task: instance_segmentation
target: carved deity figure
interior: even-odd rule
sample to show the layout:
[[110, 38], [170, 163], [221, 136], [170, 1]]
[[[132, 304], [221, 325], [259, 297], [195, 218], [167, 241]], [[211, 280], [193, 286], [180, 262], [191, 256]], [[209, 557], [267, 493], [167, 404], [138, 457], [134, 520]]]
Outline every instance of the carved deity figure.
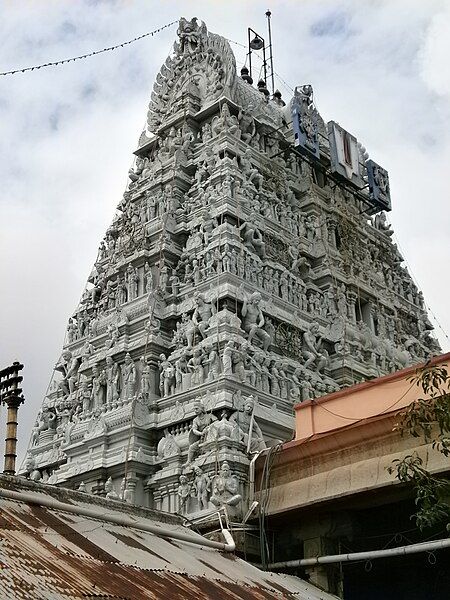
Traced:
[[216, 313], [216, 307], [214, 303], [207, 303], [202, 295], [197, 293], [194, 297], [195, 298], [196, 306], [192, 316], [192, 321], [199, 331], [203, 339], [206, 337], [206, 331], [209, 325], [210, 318]]
[[223, 353], [223, 372], [225, 376], [231, 376], [233, 373], [233, 355], [235, 346], [234, 342], [230, 340], [226, 344]]
[[288, 249], [289, 255], [292, 259], [291, 271], [295, 274], [297, 274], [304, 278], [308, 276], [310, 271], [310, 267], [308, 259], [300, 254], [299, 248], [291, 244]]
[[266, 257], [265, 244], [261, 233], [251, 218], [250, 218], [240, 226], [239, 230], [242, 234], [244, 246], [264, 260]]
[[78, 380], [78, 370], [80, 361], [78, 357], [73, 356], [71, 351], [65, 350], [62, 355], [55, 368], [55, 370], [60, 372], [63, 378], [59, 385], [59, 389], [62, 390], [64, 397], [67, 397], [75, 391]]
[[264, 316], [260, 307], [261, 295], [259, 292], [255, 292], [248, 298], [244, 293], [244, 299], [241, 313], [242, 315], [242, 322], [244, 330], [248, 335], [248, 341], [250, 344], [255, 337], [258, 340], [262, 343], [263, 350], [267, 351], [271, 342], [270, 335], [263, 329], [265, 322]]
[[142, 397], [147, 401], [149, 397], [151, 392], [151, 368], [147, 359], [143, 356], [141, 359], [143, 366], [141, 377], [141, 389]]
[[327, 362], [327, 354], [322, 349], [322, 338], [319, 334], [319, 325], [314, 322], [310, 324], [308, 330], [303, 335], [303, 340], [304, 344], [303, 351], [303, 355], [306, 360], [304, 364], [304, 368], [307, 369], [311, 367], [315, 364], [315, 369], [318, 373], [323, 369]]
[[188, 370], [191, 372], [191, 385], [201, 385], [204, 381], [203, 358], [203, 354], [201, 349], [197, 347], [193, 351], [193, 355], [191, 359], [187, 363]]
[[164, 397], [173, 394], [175, 390], [175, 368], [173, 364], [168, 360], [164, 354], [160, 354], [159, 358], [160, 376], [160, 386], [161, 396]]
[[220, 369], [220, 358], [218, 353], [216, 349], [213, 345], [208, 345], [210, 346], [205, 347], [205, 353], [207, 356], [206, 363], [208, 366], [208, 381], [215, 381], [219, 377]]
[[181, 326], [180, 328], [182, 333], [183, 338], [186, 340], [188, 348], [192, 348], [196, 327], [192, 320], [187, 313], [182, 313]]
[[179, 485], [177, 489], [177, 494], [179, 501], [179, 512], [186, 515], [188, 502], [191, 494], [191, 485], [188, 481], [187, 476], [182, 474], [179, 478]]
[[122, 366], [122, 373], [123, 387], [125, 391], [125, 399], [129, 399], [133, 397], [135, 393], [136, 389], [137, 377], [137, 373], [134, 361], [128, 352], [125, 356], [124, 363]]
[[106, 359], [105, 375], [106, 383], [106, 401], [109, 405], [118, 400], [119, 396], [119, 380], [120, 374], [118, 365], [114, 361], [111, 356], [107, 356]]
[[375, 216], [374, 223], [374, 227], [380, 231], [381, 231], [386, 235], [391, 236], [395, 233], [394, 232], [391, 227], [391, 225], [387, 223], [387, 220], [386, 215], [383, 211]]
[[221, 413], [221, 418], [210, 425], [208, 429], [207, 442], [214, 441], [221, 439], [239, 439], [239, 431], [236, 424], [227, 419], [227, 411], [223, 410]]
[[211, 482], [209, 476], [203, 472], [200, 466], [196, 466], [194, 470], [195, 477], [194, 482], [194, 488], [196, 495], [198, 503], [198, 509], [203, 510], [208, 508], [208, 494], [211, 490]]
[[100, 372], [97, 364], [92, 367], [92, 393], [91, 391], [93, 409], [95, 410], [100, 408], [104, 404], [105, 396], [105, 391], [106, 379], [104, 371]]
[[256, 422], [254, 416], [255, 400], [253, 396], [250, 396], [245, 400], [243, 412], [237, 411], [230, 417], [230, 423], [235, 423], [241, 431], [243, 435], [243, 442], [247, 448], [247, 452], [257, 452], [266, 448], [266, 446], [261, 429]]
[[262, 187], [263, 177], [255, 167], [253, 167], [251, 160], [252, 155], [252, 151], [247, 147], [244, 154], [241, 158], [241, 164], [242, 170], [245, 176], [246, 182], [253, 183], [258, 191], [260, 191]]
[[193, 421], [189, 435], [189, 445], [187, 463], [185, 464], [190, 464], [202, 441], [207, 432], [208, 428], [217, 418], [212, 414], [207, 413], [202, 402], [196, 402], [194, 409], [196, 414], [196, 416]]
[[228, 104], [224, 103], [221, 108], [220, 114], [213, 119], [212, 124], [212, 132], [214, 136], [223, 132], [228, 133], [236, 137], [240, 137], [240, 133], [239, 124], [237, 118], [230, 114], [230, 110]]
[[86, 414], [86, 413], [90, 412], [91, 408], [91, 400], [92, 398], [89, 379], [83, 378], [80, 385], [78, 392], [79, 396], [79, 402], [82, 408], [82, 412]]
[[168, 458], [179, 455], [181, 451], [179, 446], [176, 441], [174, 436], [168, 431], [170, 430], [166, 428], [164, 431], [164, 436], [159, 442], [157, 448], [158, 457], [161, 459], [164, 458]]
[[250, 104], [247, 109], [241, 108], [238, 115], [238, 121], [240, 126], [242, 139], [247, 143], [251, 143], [256, 134], [256, 128], [255, 121], [251, 113], [254, 108], [254, 106]]
[[236, 506], [242, 501], [242, 496], [238, 493], [239, 487], [238, 480], [236, 476], [232, 474], [228, 462], [224, 461], [221, 466], [219, 474], [214, 477], [212, 483], [212, 494], [210, 499], [211, 503], [218, 507], [225, 506]]

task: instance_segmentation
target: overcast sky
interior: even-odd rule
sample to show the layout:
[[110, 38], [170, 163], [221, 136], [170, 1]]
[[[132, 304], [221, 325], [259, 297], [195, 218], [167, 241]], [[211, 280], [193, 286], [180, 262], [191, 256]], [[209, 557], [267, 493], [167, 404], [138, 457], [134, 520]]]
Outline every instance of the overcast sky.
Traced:
[[[32, 425], [61, 350], [67, 320], [77, 304], [96, 255], [97, 248], [125, 188], [128, 168], [146, 117], [146, 110], [154, 80], [176, 37], [176, 25], [159, 34], [113, 52], [66, 65], [0, 78], [0, 367], [18, 358], [24, 365], [26, 403], [20, 410], [20, 454], [24, 452]], [[393, 208], [390, 216], [400, 247], [427, 302], [445, 332], [450, 331], [449, 288], [448, 282], [450, 211], [448, 180], [450, 169], [450, 7], [449, 1], [280, 0], [271, 3], [275, 70], [289, 86], [310, 83], [314, 88], [316, 103], [325, 121], [333, 119], [354, 134], [366, 147], [371, 157], [390, 172]], [[59, 0], [34, 2], [5, 0], [0, 5], [0, 72], [70, 57], [125, 41], [184, 16], [204, 20], [209, 30], [245, 44], [247, 25], [264, 35], [267, 2], [235, 0], [200, 2], [133, 0], [112, 2]], [[244, 62], [245, 51], [233, 43], [239, 67]], [[450, 349], [448, 338], [435, 326], [444, 351]], [[289, 91], [280, 79], [276, 84], [287, 99]]]

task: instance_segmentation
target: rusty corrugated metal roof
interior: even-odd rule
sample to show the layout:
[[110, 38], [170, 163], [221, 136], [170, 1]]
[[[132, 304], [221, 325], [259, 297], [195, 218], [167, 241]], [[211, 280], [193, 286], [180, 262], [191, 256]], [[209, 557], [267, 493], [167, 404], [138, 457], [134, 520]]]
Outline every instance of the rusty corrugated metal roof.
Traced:
[[[102, 520], [70, 514], [33, 504], [0, 498], [0, 598], [6, 600], [119, 599], [126, 600], [153, 599], [212, 599], [261, 600], [266, 599], [327, 600], [334, 598], [300, 579], [291, 576], [264, 572], [237, 557], [208, 548], [168, 539], [128, 527], [115, 525]], [[40, 495], [64, 496], [65, 501], [75, 505], [92, 507], [90, 495], [69, 492], [42, 485], [31, 488], [29, 482], [15, 478], [0, 477], [0, 486], [33, 493], [38, 504]], [[177, 531], [186, 531], [193, 536], [197, 534], [185, 529], [176, 518], [150, 511], [135, 510], [95, 498], [96, 507], [113, 514], [132, 513], [136, 518]]]

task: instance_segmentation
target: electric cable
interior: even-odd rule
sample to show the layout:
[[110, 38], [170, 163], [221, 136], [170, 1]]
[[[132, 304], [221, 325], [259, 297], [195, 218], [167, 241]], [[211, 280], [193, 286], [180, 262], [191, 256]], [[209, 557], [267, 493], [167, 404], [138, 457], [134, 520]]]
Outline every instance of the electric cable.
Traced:
[[130, 40], [99, 50], [69, 58], [24, 68], [19, 68], [3, 72], [0, 72], [0, 76], [12, 75], [20, 73], [23, 73], [53, 66], [57, 66], [68, 63], [87, 58], [118, 49], [150, 36], [152, 36], [173, 25], [179, 22], [175, 20], [150, 32], [145, 33]]

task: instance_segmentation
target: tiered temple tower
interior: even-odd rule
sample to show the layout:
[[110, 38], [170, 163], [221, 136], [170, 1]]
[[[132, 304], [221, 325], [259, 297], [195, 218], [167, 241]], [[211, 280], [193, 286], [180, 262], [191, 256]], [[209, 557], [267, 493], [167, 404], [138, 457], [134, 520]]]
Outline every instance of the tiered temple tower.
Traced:
[[160, 70], [151, 97], [146, 128], [140, 137], [128, 187], [102, 243], [81, 301], [69, 321], [64, 347], [34, 428], [24, 470], [32, 478], [161, 509], [196, 515], [224, 505], [235, 518], [247, 510], [250, 457], [265, 447], [292, 438], [293, 404], [420, 361], [438, 351], [421, 297], [404, 266], [381, 208], [390, 209], [388, 174], [369, 158], [356, 139], [334, 122], [325, 123], [315, 109], [310, 85], [297, 88], [293, 99], [286, 104], [278, 91], [271, 95], [262, 80], [255, 87], [245, 67], [239, 77], [229, 42], [195, 22], [181, 19], [174, 50]]

